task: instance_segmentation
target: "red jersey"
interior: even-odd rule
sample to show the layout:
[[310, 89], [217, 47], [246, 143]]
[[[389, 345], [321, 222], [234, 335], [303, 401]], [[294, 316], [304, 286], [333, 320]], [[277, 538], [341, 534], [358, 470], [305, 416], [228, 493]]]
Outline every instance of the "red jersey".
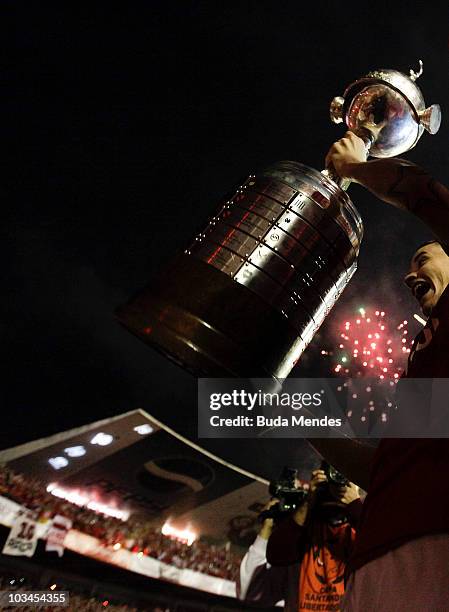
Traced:
[[[377, 449], [372, 464], [368, 494], [364, 504], [354, 552], [350, 561], [350, 568], [356, 569], [408, 541], [428, 534], [449, 532], [449, 479], [447, 475], [449, 467], [449, 439], [409, 438], [400, 439], [393, 438], [382, 440]], [[415, 338], [404, 377], [409, 378], [449, 378], [449, 286], [443, 293], [425, 326]]]

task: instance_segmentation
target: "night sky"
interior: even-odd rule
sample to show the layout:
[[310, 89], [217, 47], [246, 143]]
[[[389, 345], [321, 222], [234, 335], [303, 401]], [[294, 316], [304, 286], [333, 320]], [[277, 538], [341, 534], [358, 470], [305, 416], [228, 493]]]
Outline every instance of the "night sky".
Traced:
[[[145, 284], [176, 251], [185, 247], [214, 211], [223, 195], [248, 175], [280, 159], [293, 159], [321, 170], [329, 145], [345, 131], [329, 121], [329, 101], [350, 83], [374, 68], [391, 67], [407, 72], [423, 59], [425, 72], [419, 81], [427, 104], [440, 103], [444, 117], [440, 131], [435, 137], [425, 133], [416, 148], [404, 156], [430, 169], [438, 180], [448, 181], [447, 115], [449, 107], [449, 9], [431, 15], [423, 4], [389, 3], [336, 3], [266, 2], [185, 2], [149, 1], [125, 3], [13, 3], [1, 3], [15, 13], [3, 20], [1, 75], [3, 172], [1, 193], [4, 234], [2, 321], [3, 375], [1, 449], [139, 407], [193, 438], [196, 430], [196, 380], [122, 329], [114, 318], [114, 309]], [[367, 302], [378, 304], [401, 318], [418, 311], [401, 280], [415, 245], [432, 235], [414, 218], [379, 202], [357, 185], [349, 193], [366, 224], [357, 275], [322, 328], [321, 340], [339, 315]], [[279, 453], [262, 453], [263, 444], [279, 450], [278, 441], [248, 445], [246, 441], [208, 441], [208, 447], [266, 475], [283, 463]], [[320, 372], [318, 339], [299, 368]], [[298, 461], [305, 460], [305, 446], [294, 440], [282, 445]]]

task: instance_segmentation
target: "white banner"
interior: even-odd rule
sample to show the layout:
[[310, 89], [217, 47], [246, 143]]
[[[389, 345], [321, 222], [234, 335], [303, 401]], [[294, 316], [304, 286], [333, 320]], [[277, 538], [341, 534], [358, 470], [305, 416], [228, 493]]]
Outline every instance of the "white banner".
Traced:
[[22, 507], [21, 505], [13, 501], [6, 497], [0, 496], [0, 523], [6, 526], [11, 527], [15, 520], [18, 513]]
[[61, 515], [56, 515], [53, 519], [48, 531], [46, 542], [46, 551], [56, 551], [60, 558], [64, 552], [64, 541], [68, 533], [72, 526], [72, 521], [68, 518]]
[[24, 508], [18, 512], [16, 519], [11, 528], [10, 533], [6, 541], [2, 552], [6, 555], [33, 557], [38, 541], [36, 515]]
[[[22, 506], [6, 497], [0, 496], [0, 524], [11, 528], [15, 522], [19, 512], [23, 510]], [[44, 522], [38, 522], [36, 525], [36, 534], [38, 539], [45, 539], [47, 530], [49, 525], [49, 520]]]

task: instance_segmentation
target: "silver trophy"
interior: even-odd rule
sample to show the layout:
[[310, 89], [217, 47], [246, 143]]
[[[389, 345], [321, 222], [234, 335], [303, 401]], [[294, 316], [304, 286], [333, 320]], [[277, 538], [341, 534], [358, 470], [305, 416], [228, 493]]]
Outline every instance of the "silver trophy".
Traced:
[[[332, 168], [320, 172], [297, 162], [282, 161], [247, 179], [221, 207], [218, 212], [184, 252], [175, 257], [157, 278], [127, 304], [117, 310], [118, 320], [133, 333], [196, 375], [214, 377], [233, 376], [286, 378], [354, 274], [363, 233], [363, 225], [359, 214], [346, 192], [348, 181], [340, 179]], [[344, 122], [348, 128], [364, 139], [370, 156], [377, 157], [394, 157], [414, 147], [425, 130], [434, 135], [438, 131], [441, 119], [440, 107], [436, 105], [426, 108], [422, 94], [415, 82], [422, 72], [422, 61], [419, 72], [410, 71], [409, 76], [394, 70], [377, 70], [350, 84], [341, 97], [335, 97], [331, 104], [331, 119], [336, 123]]]

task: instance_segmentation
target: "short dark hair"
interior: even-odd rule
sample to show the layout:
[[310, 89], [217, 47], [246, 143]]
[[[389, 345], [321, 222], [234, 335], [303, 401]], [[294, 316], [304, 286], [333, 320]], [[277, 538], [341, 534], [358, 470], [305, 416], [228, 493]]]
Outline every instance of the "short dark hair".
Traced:
[[434, 239], [433, 240], [429, 240], [422, 243], [415, 249], [415, 252], [427, 245], [432, 244], [439, 244], [446, 254], [447, 255], [449, 256], [449, 245], [441, 242], [441, 241]]

